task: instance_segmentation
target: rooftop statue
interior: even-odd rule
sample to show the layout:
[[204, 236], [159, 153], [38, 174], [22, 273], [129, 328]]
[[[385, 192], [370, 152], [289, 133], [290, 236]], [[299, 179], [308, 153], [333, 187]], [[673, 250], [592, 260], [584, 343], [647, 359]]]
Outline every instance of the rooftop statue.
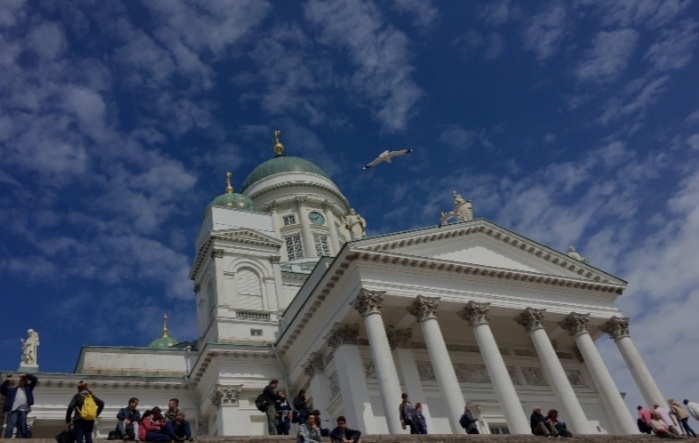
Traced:
[[364, 218], [357, 214], [354, 209], [350, 209], [349, 214], [344, 217], [344, 227], [350, 231], [351, 239], [354, 240], [364, 238], [366, 237], [366, 223]]
[[588, 258], [582, 256], [575, 250], [574, 246], [569, 246], [569, 249], [568, 256], [576, 260], [580, 261], [584, 263], [588, 263]]
[[284, 147], [283, 146], [279, 139], [279, 135], [281, 134], [281, 130], [275, 130], [273, 133], [273, 142], [274, 144], [273, 149], [277, 156], [279, 156], [283, 154]]
[[470, 200], [464, 200], [462, 196], [453, 191], [453, 209], [449, 212], [441, 212], [439, 227], [443, 226], [451, 217], [456, 217], [459, 222], [473, 220], [473, 208]]
[[20, 340], [22, 348], [22, 353], [21, 362], [20, 366], [37, 366], [37, 350], [39, 343], [39, 336], [37, 332], [32, 329], [27, 329], [27, 340], [21, 339]]

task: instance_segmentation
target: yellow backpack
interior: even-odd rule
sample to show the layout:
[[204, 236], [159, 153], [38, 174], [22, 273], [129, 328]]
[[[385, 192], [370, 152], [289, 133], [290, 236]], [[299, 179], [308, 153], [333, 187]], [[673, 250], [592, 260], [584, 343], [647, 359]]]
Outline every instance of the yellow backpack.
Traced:
[[88, 393], [89, 394], [84, 395], [84, 399], [83, 404], [81, 408], [76, 408], [79, 416], [83, 420], [90, 421], [94, 421], [97, 416], [97, 405], [92, 395]]

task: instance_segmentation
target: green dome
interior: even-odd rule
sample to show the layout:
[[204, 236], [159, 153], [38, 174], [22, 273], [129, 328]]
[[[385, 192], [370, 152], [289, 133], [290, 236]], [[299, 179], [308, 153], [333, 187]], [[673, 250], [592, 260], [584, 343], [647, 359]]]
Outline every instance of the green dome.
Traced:
[[290, 156], [279, 155], [266, 161], [255, 168], [248, 176], [243, 183], [241, 192], [246, 190], [251, 185], [265, 178], [276, 174], [288, 172], [306, 172], [316, 174], [326, 178], [330, 179], [328, 175], [319, 167], [313, 163], [302, 158]]
[[149, 348], [164, 349], [170, 348], [170, 347], [179, 343], [179, 341], [171, 337], [167, 336], [162, 336], [152, 341], [147, 347]]
[[241, 194], [230, 192], [232, 193], [225, 193], [215, 198], [208, 206], [215, 206], [231, 208], [244, 209], [254, 211], [259, 211], [253, 201], [249, 198]]

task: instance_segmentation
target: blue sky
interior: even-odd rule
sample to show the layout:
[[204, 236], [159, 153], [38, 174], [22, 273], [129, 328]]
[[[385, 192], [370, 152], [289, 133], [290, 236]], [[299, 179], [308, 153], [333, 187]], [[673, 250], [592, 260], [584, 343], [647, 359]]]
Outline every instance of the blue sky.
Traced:
[[[16, 370], [20, 357], [19, 339], [32, 327], [40, 333], [39, 363], [42, 371], [72, 372], [81, 344], [144, 346], [160, 334], [162, 313], [168, 313], [170, 334], [181, 340], [195, 339], [194, 299], [187, 273], [193, 254], [193, 239], [207, 203], [223, 191], [225, 170], [232, 171], [235, 190], [256, 165], [272, 156], [271, 131], [280, 128], [287, 154], [305, 157], [324, 168], [367, 222], [370, 235], [437, 224], [440, 211], [449, 209], [452, 189], [473, 200], [474, 213], [559, 250], [574, 245], [592, 264], [631, 282], [617, 304], [632, 320], [630, 333], [666, 396], [699, 398], [691, 362], [697, 363], [699, 295], [699, 173], [698, 2], [673, 0], [535, 2], [392, 0], [181, 2], [3, 0], [0, 4], [0, 274], [3, 305], [0, 333], [0, 370]], [[611, 340], [597, 342], [621, 390], [627, 392], [630, 405], [641, 399]], [[393, 164], [362, 172], [361, 167], [382, 150], [408, 147], [415, 152]]]

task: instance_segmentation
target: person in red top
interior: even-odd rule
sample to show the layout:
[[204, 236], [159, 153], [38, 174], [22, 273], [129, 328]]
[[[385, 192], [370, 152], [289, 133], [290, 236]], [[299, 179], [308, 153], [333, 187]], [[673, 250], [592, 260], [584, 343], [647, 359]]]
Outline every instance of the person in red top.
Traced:
[[138, 428], [138, 440], [142, 442], [170, 442], [171, 438], [167, 435], [160, 432], [160, 426], [156, 425], [153, 419], [153, 410], [146, 410], [144, 413]]
[[649, 434], [652, 432], [651, 415], [651, 411], [639, 405], [637, 408], [638, 410], [638, 414], [637, 425], [640, 432], [643, 433]]

